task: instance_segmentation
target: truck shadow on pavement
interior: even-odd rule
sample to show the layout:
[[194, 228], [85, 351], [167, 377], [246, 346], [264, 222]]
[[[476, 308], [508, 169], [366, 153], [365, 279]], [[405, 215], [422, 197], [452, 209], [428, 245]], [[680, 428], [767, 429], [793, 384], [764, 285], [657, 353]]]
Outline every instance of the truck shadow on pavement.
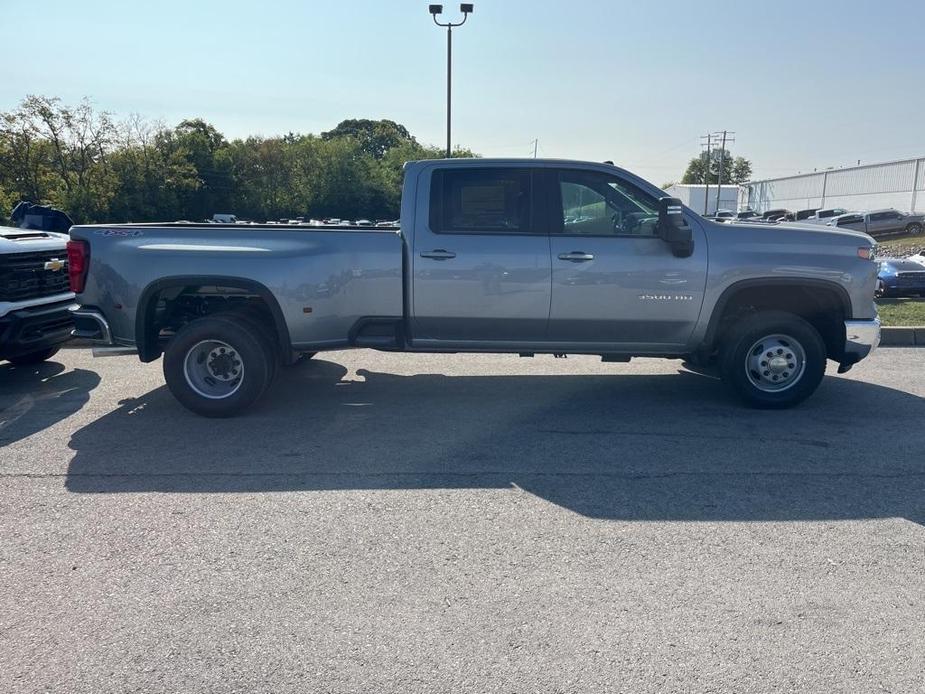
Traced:
[[15, 366], [9, 363], [0, 363], [0, 448], [43, 430], [79, 411], [89, 400], [90, 392], [100, 383], [100, 376], [94, 372], [82, 369], [66, 370], [64, 365], [53, 361], [49, 361], [31, 366]]
[[743, 409], [714, 380], [686, 372], [664, 375], [525, 375], [491, 376], [398, 375], [360, 371], [354, 380], [346, 380], [344, 366], [319, 360], [285, 371], [259, 408], [243, 418], [211, 421], [185, 412], [164, 387], [132, 400], [75, 433], [69, 445], [75, 452], [66, 477], [67, 490], [80, 493], [145, 492], [201, 493], [312, 490], [521, 489], [584, 516], [603, 519], [709, 521], [903, 518], [925, 524], [925, 401], [917, 395], [830, 375], [814, 397], [794, 410], [772, 412]]

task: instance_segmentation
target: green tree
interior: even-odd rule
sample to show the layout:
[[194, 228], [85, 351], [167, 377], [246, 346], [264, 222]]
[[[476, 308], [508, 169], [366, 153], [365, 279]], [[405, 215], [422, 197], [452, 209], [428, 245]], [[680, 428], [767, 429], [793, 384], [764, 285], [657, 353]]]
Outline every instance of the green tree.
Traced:
[[681, 179], [682, 184], [717, 184], [722, 161], [722, 182], [727, 183], [741, 183], [747, 181], [751, 175], [751, 162], [743, 157], [733, 158], [729, 150], [711, 150], [709, 163], [705, 151], [698, 157], [691, 159]]
[[406, 143], [417, 143], [404, 126], [391, 120], [349, 119], [341, 122], [332, 130], [321, 134], [322, 140], [329, 140], [346, 137], [351, 137], [357, 140], [362, 151], [378, 159], [382, 159], [388, 150]]
[[736, 157], [733, 164], [732, 177], [733, 182], [740, 185], [744, 184], [751, 180], [752, 172], [752, 166], [750, 161], [742, 157]]
[[[218, 212], [228, 212], [260, 221], [300, 216], [387, 219], [398, 218], [404, 165], [405, 161], [443, 157], [443, 149], [420, 144], [401, 124], [386, 120], [354, 119], [344, 121], [333, 130], [319, 135], [290, 133], [277, 137], [251, 137], [228, 141], [216, 127], [199, 118], [184, 120], [172, 129], [134, 115], [117, 124], [107, 112], [96, 112], [86, 100], [75, 106], [63, 105], [59, 99], [28, 96], [15, 111], [0, 114], [0, 219], [21, 199], [52, 204], [68, 212], [78, 222], [200, 220]], [[470, 150], [458, 148], [453, 156], [475, 156]]]
[[110, 115], [105, 112], [95, 112], [87, 99], [73, 107], [63, 105], [59, 99], [40, 96], [27, 96], [16, 110], [0, 115], [0, 155], [3, 159], [0, 186], [8, 196], [53, 204], [68, 211], [75, 220], [84, 221], [97, 218], [103, 215], [117, 188], [117, 181], [107, 160], [113, 146], [115, 127]]

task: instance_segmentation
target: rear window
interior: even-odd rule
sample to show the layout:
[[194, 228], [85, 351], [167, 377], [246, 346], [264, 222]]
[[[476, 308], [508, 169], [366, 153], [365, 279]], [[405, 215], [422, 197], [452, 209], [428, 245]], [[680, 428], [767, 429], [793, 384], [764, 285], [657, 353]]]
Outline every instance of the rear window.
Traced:
[[430, 209], [430, 224], [432, 231], [439, 233], [527, 233], [531, 231], [531, 206], [532, 188], [530, 171], [526, 169], [494, 168], [436, 169], [431, 180]]

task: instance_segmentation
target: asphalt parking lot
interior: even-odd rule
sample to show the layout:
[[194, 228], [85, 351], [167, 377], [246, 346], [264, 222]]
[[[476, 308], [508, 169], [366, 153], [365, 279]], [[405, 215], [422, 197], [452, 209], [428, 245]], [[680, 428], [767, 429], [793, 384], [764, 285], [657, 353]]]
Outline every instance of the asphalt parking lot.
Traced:
[[630, 364], [603, 364], [591, 357], [419, 356], [340, 351], [285, 371], [259, 408], [241, 419], [214, 421], [188, 414], [166, 392], [158, 363], [143, 365], [128, 357], [93, 360], [85, 350], [63, 350], [56, 361], [29, 370], [0, 363], [0, 692], [611, 692], [921, 692], [925, 675], [925, 350], [884, 349], [845, 376], [828, 375], [817, 395], [798, 409], [776, 413], [741, 409], [713, 380], [684, 371], [677, 361], [635, 360]]

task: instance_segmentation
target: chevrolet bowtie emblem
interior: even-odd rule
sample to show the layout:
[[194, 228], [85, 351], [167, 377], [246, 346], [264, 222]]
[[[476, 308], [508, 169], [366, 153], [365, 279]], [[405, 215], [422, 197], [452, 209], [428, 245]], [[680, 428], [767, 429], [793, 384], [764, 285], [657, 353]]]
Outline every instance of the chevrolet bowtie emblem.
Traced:
[[65, 262], [57, 258], [54, 258], [44, 263], [44, 269], [55, 272], [59, 271], [65, 266]]

